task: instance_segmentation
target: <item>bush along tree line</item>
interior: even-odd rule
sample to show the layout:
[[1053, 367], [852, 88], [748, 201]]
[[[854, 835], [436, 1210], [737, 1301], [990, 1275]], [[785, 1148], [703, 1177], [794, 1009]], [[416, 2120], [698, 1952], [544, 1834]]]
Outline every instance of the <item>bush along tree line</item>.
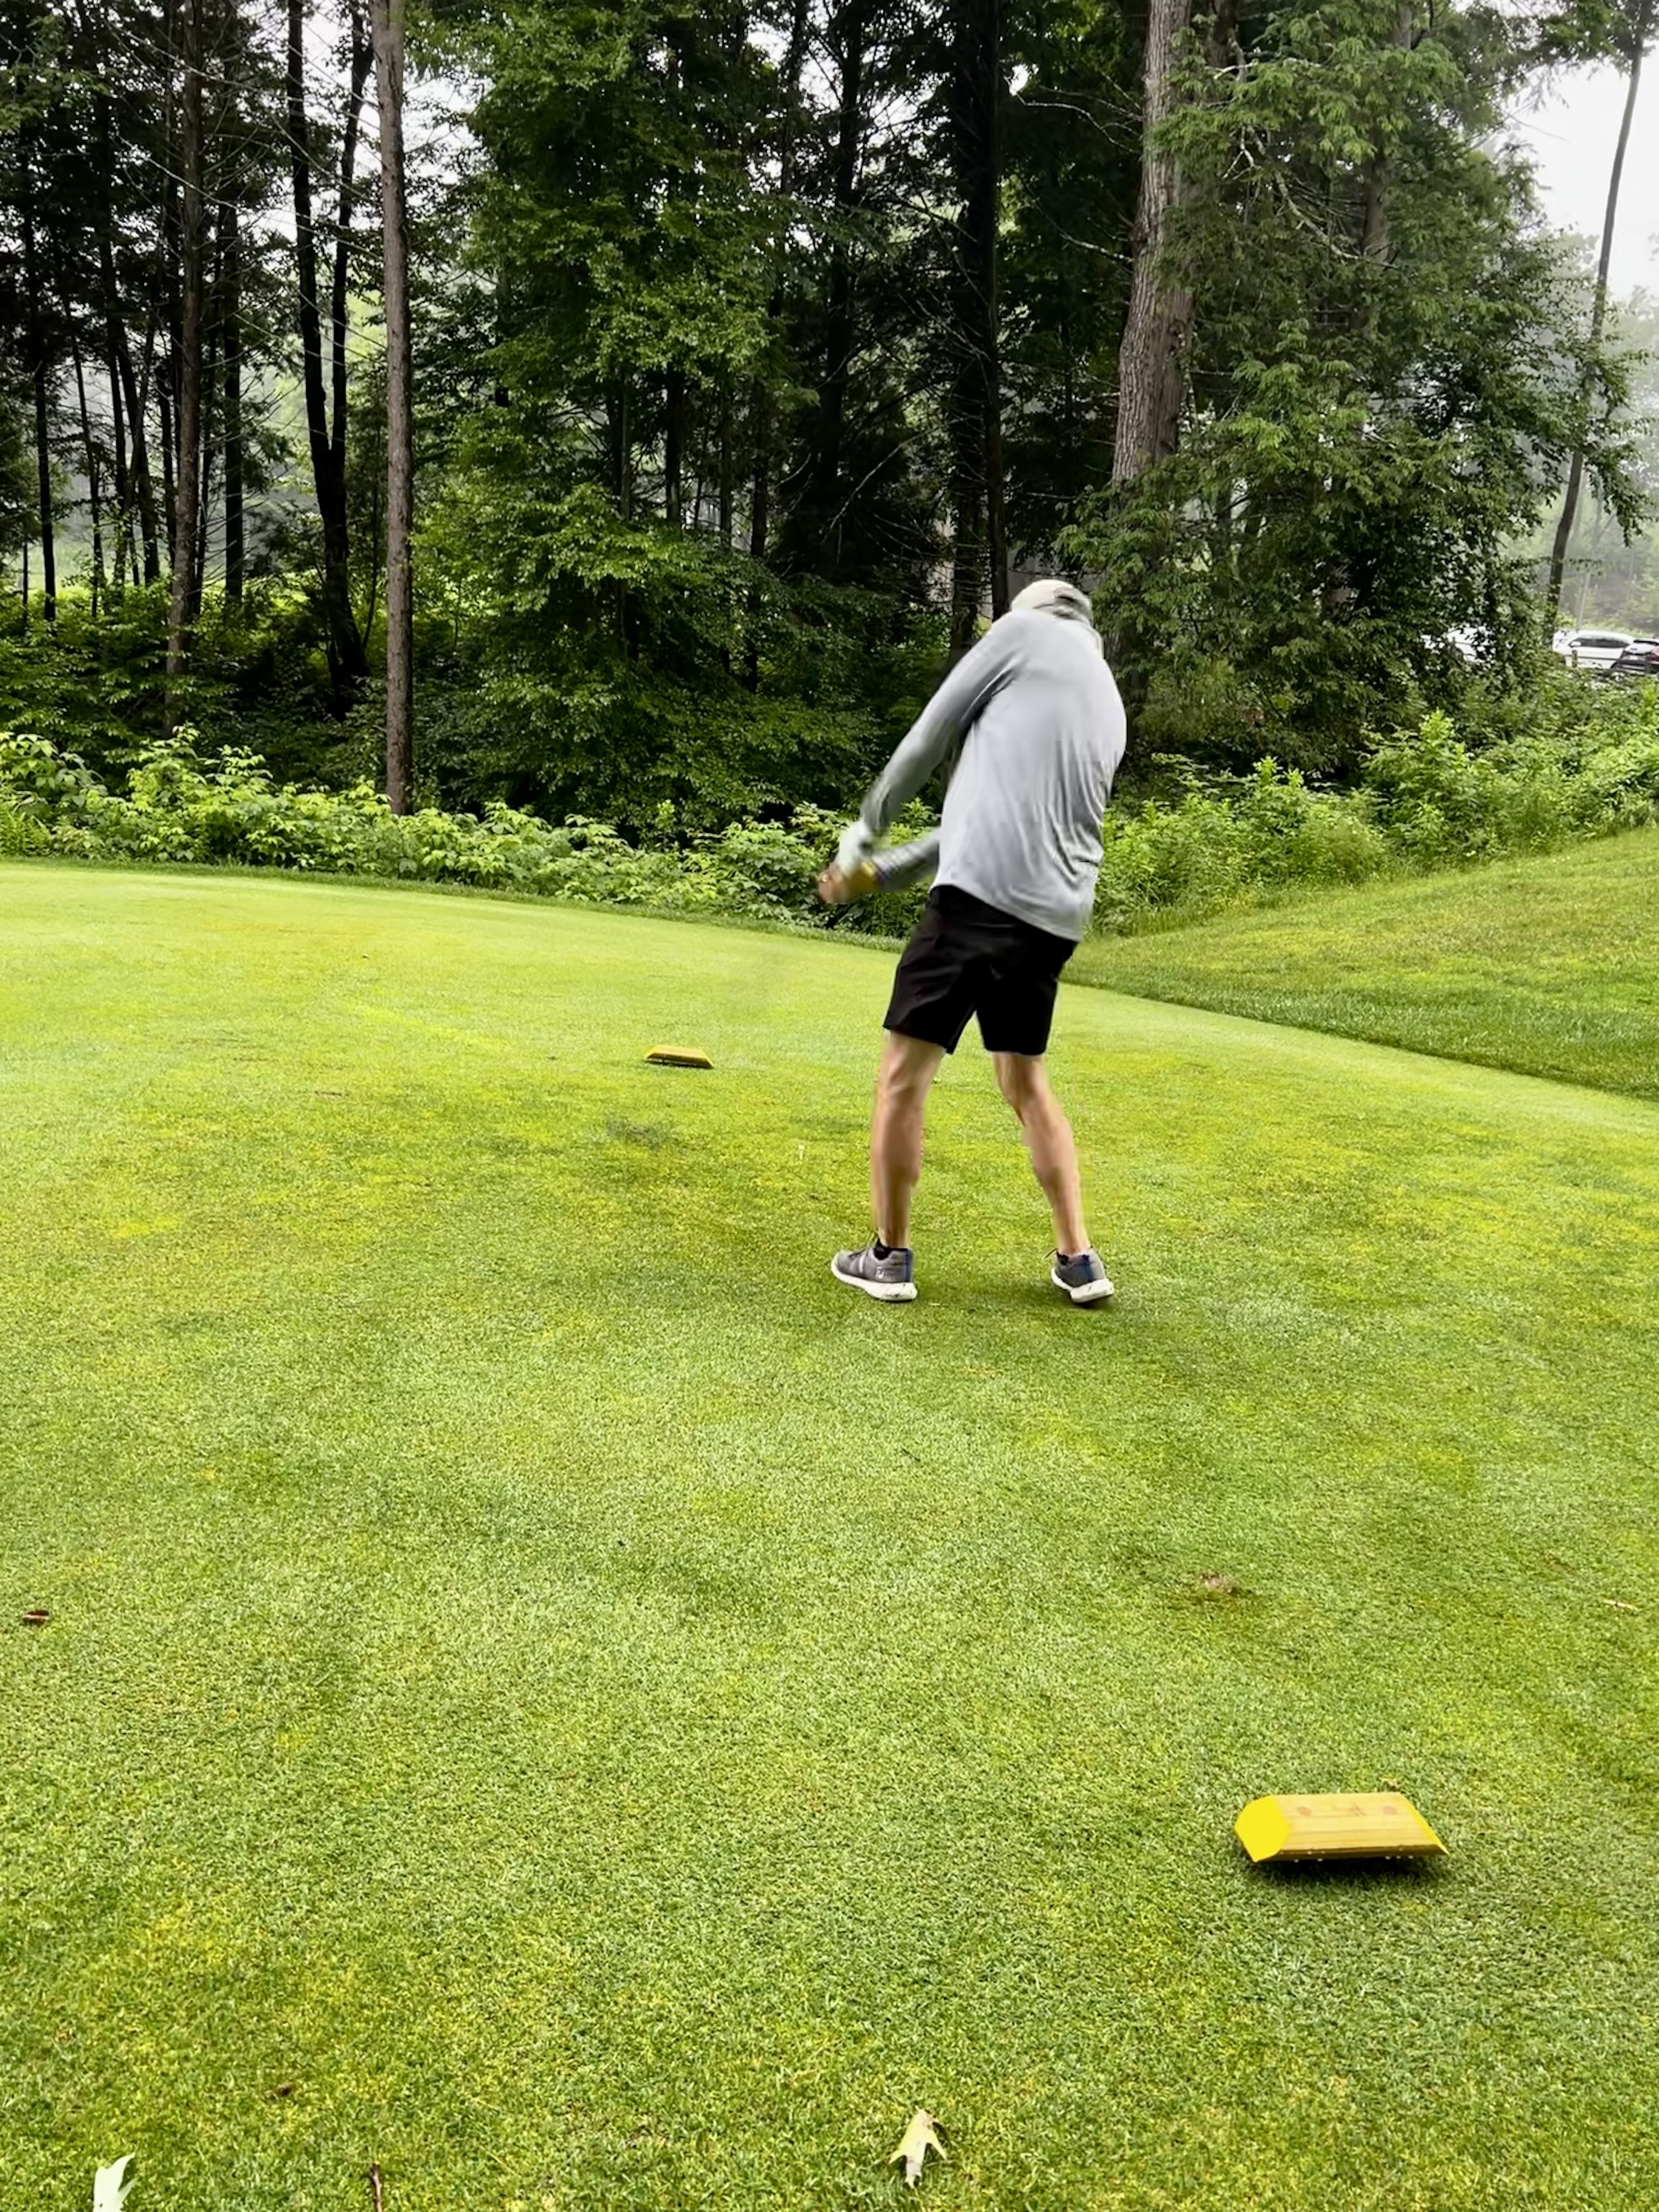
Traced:
[[[276, 786], [259, 757], [235, 748], [205, 757], [184, 727], [142, 751], [118, 793], [43, 738], [0, 734], [0, 855], [266, 866], [460, 885], [655, 910], [900, 935], [918, 915], [923, 892], [882, 893], [850, 908], [823, 908], [814, 886], [836, 842], [840, 814], [799, 802], [783, 818], [746, 817], [702, 835], [690, 834], [665, 800], [649, 831], [624, 836], [615, 824], [575, 816], [559, 825], [495, 799], [473, 815], [425, 806], [398, 815], [371, 781], [340, 792]], [[1095, 921], [1101, 931], [1127, 933], [1197, 920], [1234, 907], [1277, 902], [1310, 891], [1526, 854], [1659, 820], [1659, 689], [1587, 690], [1558, 677], [1544, 713], [1535, 703], [1512, 736], [1491, 729], [1474, 750], [1438, 709], [1417, 731], [1375, 745], [1355, 786], [1342, 792], [1314, 790], [1300, 772], [1265, 758], [1249, 775], [1208, 778], [1176, 798], [1121, 806], [1109, 817]], [[919, 834], [928, 817], [913, 807], [898, 830]]]
[[1, 0], [0, 543], [13, 582], [0, 607], [0, 721], [85, 763], [100, 839], [122, 804], [154, 817], [162, 775], [248, 793], [275, 818], [312, 787], [318, 822], [363, 819], [366, 781], [399, 817], [475, 816], [477, 852], [545, 835], [592, 871], [600, 822], [657, 867], [671, 821], [691, 879], [736, 822], [813, 845], [805, 823], [853, 799], [943, 668], [1027, 572], [1062, 570], [1090, 582], [1135, 726], [1129, 808], [1114, 818], [1115, 852], [1159, 824], [1289, 805], [1388, 839], [1376, 734], [1456, 726], [1468, 749], [1559, 741], [1536, 570], [1516, 550], [1583, 490], [1621, 528], [1642, 511], [1629, 356], [1605, 311], [1605, 270], [1544, 226], [1501, 118], [1536, 70], [1602, 55], [1637, 73], [1652, 32], [1645, 0], [1547, 12], [1406, 0], [341, 0], [251, 11], [236, 0]]

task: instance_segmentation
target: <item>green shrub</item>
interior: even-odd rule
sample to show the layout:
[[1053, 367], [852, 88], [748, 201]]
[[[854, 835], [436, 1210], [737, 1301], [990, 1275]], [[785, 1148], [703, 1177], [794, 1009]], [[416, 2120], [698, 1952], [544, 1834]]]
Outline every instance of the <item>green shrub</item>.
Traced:
[[[139, 750], [124, 793], [112, 792], [76, 757], [40, 734], [0, 734], [0, 854], [267, 866], [464, 884], [574, 901], [901, 934], [914, 922], [923, 892], [888, 893], [830, 914], [817, 902], [815, 878], [835, 848], [841, 816], [800, 804], [784, 820], [744, 817], [713, 833], [688, 829], [665, 800], [642, 839], [580, 815], [556, 824], [494, 799], [475, 815], [428, 808], [396, 817], [368, 783], [337, 792], [277, 784], [263, 760], [236, 746], [205, 755], [193, 730]], [[1237, 907], [1398, 874], [1475, 863], [1659, 819], [1659, 690], [1604, 691], [1589, 711], [1500, 733], [1471, 747], [1442, 713], [1372, 747], [1359, 787], [1344, 793], [1314, 790], [1299, 773], [1264, 759], [1253, 775], [1189, 785], [1173, 802], [1146, 799], [1114, 807], [1106, 821], [1095, 924], [1109, 933], [1166, 927]], [[917, 833], [927, 817], [915, 808], [895, 828], [899, 838]]]
[[1386, 876], [1470, 865], [1659, 820], [1659, 688], [1547, 687], [1532, 723], [1516, 714], [1481, 732], [1485, 743], [1471, 745], [1442, 712], [1428, 714], [1419, 729], [1372, 744], [1358, 787], [1342, 793], [1315, 792], [1297, 772], [1263, 760], [1253, 777], [1193, 781], [1176, 802], [1142, 801], [1108, 815], [1096, 925], [1115, 933], [1167, 927], [1240, 906]]
[[[113, 793], [78, 760], [33, 733], [0, 733], [0, 852], [155, 862], [229, 864], [459, 884], [577, 901], [685, 912], [720, 912], [796, 923], [829, 921], [816, 896], [816, 878], [833, 852], [841, 819], [815, 807], [798, 807], [787, 823], [740, 820], [715, 836], [674, 837], [672, 811], [661, 810], [655, 842], [636, 844], [607, 824], [574, 816], [561, 826], [492, 800], [478, 817], [428, 808], [398, 817], [367, 783], [341, 793], [277, 786], [261, 760], [234, 747], [204, 760], [190, 729], [140, 752], [123, 794]], [[839, 918], [854, 929], [902, 932], [918, 911], [921, 894], [908, 891], [864, 902]], [[901, 828], [910, 835], [925, 819], [914, 811]]]

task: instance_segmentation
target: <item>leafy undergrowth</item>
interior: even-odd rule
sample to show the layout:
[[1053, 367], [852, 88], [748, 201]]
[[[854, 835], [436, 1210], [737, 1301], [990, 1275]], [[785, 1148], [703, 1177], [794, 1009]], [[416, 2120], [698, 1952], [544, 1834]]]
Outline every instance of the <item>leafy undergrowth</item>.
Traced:
[[[343, 791], [279, 785], [255, 754], [231, 747], [208, 757], [184, 729], [141, 752], [122, 789], [111, 789], [74, 755], [38, 736], [0, 731], [0, 855], [240, 866], [458, 884], [574, 902], [888, 935], [908, 930], [921, 908], [920, 890], [879, 894], [830, 915], [817, 898], [816, 879], [836, 846], [841, 818], [817, 805], [795, 805], [787, 820], [748, 818], [696, 836], [665, 805], [647, 837], [625, 836], [612, 824], [574, 817], [560, 824], [495, 801], [477, 816], [426, 806], [397, 817], [369, 784]], [[1187, 789], [1176, 801], [1119, 802], [1106, 817], [1094, 919], [1103, 933], [1153, 932], [1226, 911], [1278, 906], [1341, 887], [1537, 853], [1653, 822], [1659, 812], [1659, 688], [1574, 687], [1552, 701], [1562, 720], [1472, 751], [1443, 714], [1373, 747], [1357, 788], [1322, 793], [1268, 758], [1252, 775]], [[893, 830], [901, 843], [933, 818], [915, 805]]]
[[[187, 730], [145, 750], [120, 791], [112, 791], [77, 758], [33, 736], [0, 732], [0, 855], [180, 866], [217, 865], [453, 885], [580, 903], [793, 926], [837, 927], [882, 937], [907, 931], [921, 912], [921, 890], [884, 892], [830, 914], [817, 898], [817, 878], [836, 849], [842, 818], [802, 804], [786, 823], [750, 818], [729, 823], [716, 835], [678, 836], [670, 807], [654, 839], [636, 842], [609, 823], [574, 817], [560, 825], [496, 801], [475, 816], [426, 805], [398, 817], [368, 783], [345, 791], [277, 786], [261, 760], [234, 747], [204, 759]], [[895, 827], [898, 836], [914, 835], [933, 817], [912, 807]]]
[[[374, 2164], [390, 2212], [875, 2205], [909, 2201], [890, 2153], [918, 2106], [939, 2124], [918, 2193], [936, 2208], [1620, 2212], [1659, 2199], [1653, 1428], [1656, 1109], [1091, 990], [1064, 994], [1054, 1063], [1086, 1152], [1116, 1308], [1073, 1314], [1046, 1285], [1044, 1217], [980, 1054], [964, 1051], [942, 1084], [918, 1229], [921, 1301], [884, 1310], [830, 1279], [831, 1248], [863, 1230], [864, 1105], [890, 962], [862, 947], [519, 903], [35, 864], [0, 868], [0, 2199], [35, 2212], [81, 2212], [94, 2167], [134, 2152], [132, 2212], [363, 2206]], [[1264, 1790], [1403, 1785], [1451, 1847], [1443, 1866], [1277, 1879], [1243, 1863], [1229, 1825]], [[643, 1066], [660, 1042], [706, 1045], [712, 1073]]]
[[1650, 829], [1559, 854], [1338, 895], [1282, 910], [1236, 915], [1158, 936], [1088, 942], [1073, 963], [1079, 981], [1650, 1097], [1659, 1097], [1659, 832]]

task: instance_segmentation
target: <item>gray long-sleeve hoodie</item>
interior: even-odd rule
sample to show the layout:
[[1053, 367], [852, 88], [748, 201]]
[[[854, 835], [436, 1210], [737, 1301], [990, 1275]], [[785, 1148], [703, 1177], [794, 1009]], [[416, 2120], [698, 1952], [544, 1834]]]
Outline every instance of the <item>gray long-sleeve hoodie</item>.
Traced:
[[1102, 854], [1101, 823], [1127, 737], [1123, 707], [1096, 633], [1087, 622], [1044, 611], [1014, 611], [1000, 618], [948, 675], [871, 789], [841, 846], [843, 867], [870, 855], [877, 841], [959, 740], [960, 759], [951, 776], [939, 831], [908, 847], [874, 857], [884, 885], [905, 884], [935, 869], [936, 884], [955, 886], [1054, 935], [1079, 941], [1088, 927]]

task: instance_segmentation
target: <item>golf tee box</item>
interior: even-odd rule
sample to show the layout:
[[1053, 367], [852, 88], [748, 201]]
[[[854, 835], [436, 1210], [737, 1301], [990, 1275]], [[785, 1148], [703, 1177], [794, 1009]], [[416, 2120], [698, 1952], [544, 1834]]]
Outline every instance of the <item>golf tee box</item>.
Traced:
[[1427, 1856], [1444, 1853], [1445, 1847], [1409, 1801], [1396, 1792], [1270, 1796], [1256, 1799], [1244, 1808], [1235, 1822], [1235, 1832], [1254, 1863], [1369, 1856]]
[[712, 1069], [714, 1062], [708, 1054], [701, 1048], [678, 1045], [659, 1045], [652, 1048], [645, 1056], [647, 1062], [652, 1064], [706, 1069]]

